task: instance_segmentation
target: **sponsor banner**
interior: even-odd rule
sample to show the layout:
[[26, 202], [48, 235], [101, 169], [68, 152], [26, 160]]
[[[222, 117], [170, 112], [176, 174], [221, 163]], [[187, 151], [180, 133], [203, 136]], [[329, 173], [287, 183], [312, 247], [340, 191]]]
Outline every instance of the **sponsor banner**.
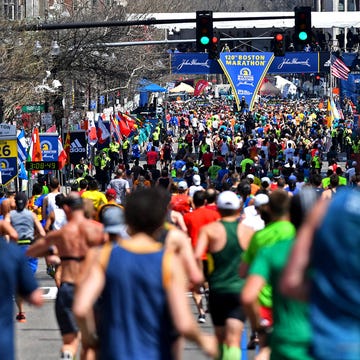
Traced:
[[41, 133], [40, 135], [39, 133], [40, 140], [40, 144], [42, 155], [42, 159], [44, 162], [49, 161], [58, 161], [58, 134], [56, 133]]
[[172, 55], [172, 73], [177, 74], [213, 74], [222, 73], [222, 70], [217, 61], [215, 60], [208, 59], [208, 53], [176, 53]]
[[352, 102], [356, 104], [358, 100], [360, 92], [360, 72], [353, 72], [351, 73], [350, 73], [348, 78], [345, 82], [345, 80], [339, 80], [340, 82], [340, 88], [341, 96], [342, 98], [347, 97], [351, 98]]
[[273, 74], [278, 73], [314, 73], [319, 72], [319, 52], [290, 52], [286, 53], [284, 57], [275, 57], [267, 73]]
[[319, 72], [322, 73], [330, 73], [330, 67], [331, 63], [330, 56], [330, 52], [319, 52]]
[[17, 159], [16, 157], [13, 157], [9, 158], [0, 158], [0, 167], [2, 184], [6, 184], [16, 177], [18, 173], [18, 168]]
[[219, 62], [229, 82], [232, 87], [234, 96], [239, 110], [240, 106], [240, 99], [244, 98], [249, 110], [253, 109], [253, 104], [258, 91], [263, 79], [265, 76], [273, 60], [274, 56], [272, 52], [243, 52], [239, 53], [227, 52], [221, 52]]
[[16, 126], [14, 125], [0, 123], [0, 138], [8, 138], [8, 137], [12, 138], [17, 136], [17, 133]]
[[87, 149], [86, 132], [84, 131], [71, 131], [70, 134], [70, 162], [71, 164], [75, 164], [79, 163], [79, 162], [82, 157], [86, 158], [87, 156]]

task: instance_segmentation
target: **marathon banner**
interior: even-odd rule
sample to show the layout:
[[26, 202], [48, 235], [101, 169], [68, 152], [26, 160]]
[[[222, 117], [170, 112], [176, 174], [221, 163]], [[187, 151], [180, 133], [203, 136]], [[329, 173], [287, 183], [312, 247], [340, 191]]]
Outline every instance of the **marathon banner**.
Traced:
[[223, 73], [223, 72], [217, 61], [209, 59], [207, 53], [176, 53], [172, 55], [172, 61], [171, 68], [173, 74], [214, 74]]
[[352, 101], [355, 105], [358, 101], [360, 84], [360, 72], [351, 72], [347, 80], [340, 80], [339, 78], [341, 96], [342, 98], [347, 97], [351, 98]]
[[273, 52], [243, 52], [239, 53], [229, 52], [221, 52], [219, 62], [232, 88], [238, 109], [240, 108], [240, 98], [244, 98], [249, 110], [252, 110], [255, 99], [263, 79], [265, 76], [274, 58]]
[[41, 148], [43, 161], [58, 161], [58, 134], [56, 133], [41, 133], [39, 134], [40, 142], [40, 146]]
[[71, 164], [75, 164], [79, 163], [82, 157], [86, 158], [87, 156], [87, 148], [86, 131], [82, 130], [78, 130], [80, 131], [70, 131], [70, 162]]
[[315, 73], [319, 72], [319, 52], [287, 52], [284, 57], [275, 57], [267, 73], [273, 74], [288, 73]]

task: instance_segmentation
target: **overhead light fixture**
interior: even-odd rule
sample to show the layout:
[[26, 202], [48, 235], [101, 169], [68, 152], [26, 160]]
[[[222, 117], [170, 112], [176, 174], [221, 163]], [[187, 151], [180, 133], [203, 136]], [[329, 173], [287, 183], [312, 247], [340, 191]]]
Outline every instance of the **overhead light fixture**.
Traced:
[[60, 47], [55, 39], [54, 41], [52, 41], [50, 53], [53, 56], [58, 56], [60, 53]]

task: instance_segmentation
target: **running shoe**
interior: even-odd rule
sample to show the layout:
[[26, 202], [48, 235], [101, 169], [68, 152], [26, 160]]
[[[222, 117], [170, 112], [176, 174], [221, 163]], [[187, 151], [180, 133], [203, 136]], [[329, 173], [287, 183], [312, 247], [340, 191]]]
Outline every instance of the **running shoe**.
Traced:
[[206, 323], [206, 318], [205, 314], [200, 314], [198, 317], [198, 323]]
[[24, 313], [23, 312], [19, 312], [16, 317], [16, 319], [18, 322], [25, 323], [26, 321], [26, 317]]

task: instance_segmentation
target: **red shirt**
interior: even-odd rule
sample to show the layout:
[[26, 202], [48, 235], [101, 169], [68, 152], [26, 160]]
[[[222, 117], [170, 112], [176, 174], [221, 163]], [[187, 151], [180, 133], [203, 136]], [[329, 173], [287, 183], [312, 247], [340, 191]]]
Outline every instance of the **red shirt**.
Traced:
[[213, 155], [211, 152], [207, 152], [202, 155], [202, 161], [204, 166], [206, 167], [210, 167], [212, 163]]
[[155, 151], [148, 151], [146, 157], [147, 155], [147, 164], [150, 165], [156, 165], [158, 158], [158, 153]]
[[[220, 219], [220, 215], [218, 212], [208, 208], [204, 206], [198, 208], [191, 212], [187, 213], [183, 215], [185, 223], [187, 227], [189, 236], [190, 236], [193, 248], [195, 248], [197, 243], [199, 233], [201, 228], [205, 225]], [[202, 255], [202, 259], [206, 259], [206, 252]]]

